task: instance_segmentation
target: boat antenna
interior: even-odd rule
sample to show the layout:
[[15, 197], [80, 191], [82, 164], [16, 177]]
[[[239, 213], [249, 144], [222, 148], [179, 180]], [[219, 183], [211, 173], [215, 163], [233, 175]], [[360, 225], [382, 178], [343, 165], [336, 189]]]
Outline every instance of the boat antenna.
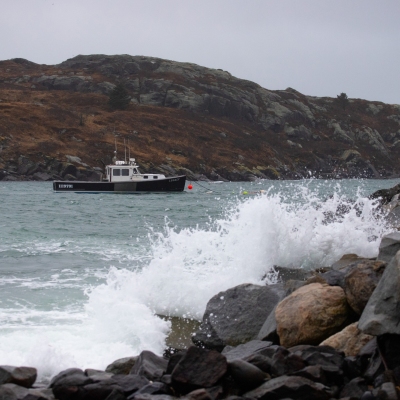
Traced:
[[130, 151], [129, 142], [129, 138], [128, 141], [128, 156], [130, 162]]
[[117, 158], [117, 146], [116, 137], [115, 139], [115, 147], [113, 161], [115, 165]]
[[125, 159], [124, 157], [125, 164], [127, 164], [126, 155], [126, 146], [125, 137], [124, 139], [124, 145], [125, 155]]

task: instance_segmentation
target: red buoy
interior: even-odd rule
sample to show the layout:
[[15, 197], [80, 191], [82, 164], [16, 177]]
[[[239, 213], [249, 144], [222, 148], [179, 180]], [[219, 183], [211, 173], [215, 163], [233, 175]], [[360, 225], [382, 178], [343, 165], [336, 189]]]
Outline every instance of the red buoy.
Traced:
[[190, 189], [191, 191], [193, 187], [190, 183], [188, 186], [189, 191]]

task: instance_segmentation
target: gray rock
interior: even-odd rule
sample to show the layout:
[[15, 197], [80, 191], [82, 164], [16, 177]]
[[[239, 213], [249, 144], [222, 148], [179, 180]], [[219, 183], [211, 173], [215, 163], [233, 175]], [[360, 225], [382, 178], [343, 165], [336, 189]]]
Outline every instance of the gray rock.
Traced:
[[311, 380], [298, 376], [282, 376], [268, 381], [252, 391], [245, 393], [242, 397], [246, 399], [257, 399], [262, 400], [291, 398], [299, 400], [307, 400], [311, 399], [316, 400], [329, 400], [332, 396], [327, 387], [319, 383], [312, 382]]
[[264, 372], [257, 367], [250, 363], [240, 359], [236, 359], [228, 363], [229, 367], [229, 371], [236, 383], [238, 383], [241, 388], [245, 390], [250, 390], [262, 384], [269, 376]]
[[363, 378], [359, 377], [352, 379], [350, 382], [345, 385], [340, 394], [340, 397], [343, 398], [347, 397], [352, 398], [361, 398], [361, 397], [365, 391], [366, 392], [368, 387], [366, 382]]
[[48, 181], [52, 180], [52, 178], [48, 173], [44, 172], [37, 172], [32, 175], [32, 177], [33, 179], [39, 181]]
[[275, 316], [276, 305], [273, 310], [271, 312], [262, 326], [257, 336], [258, 341], [259, 340], [266, 341], [271, 341], [275, 343], [279, 343], [279, 338], [277, 334], [277, 324]]
[[[26, 388], [22, 386], [14, 384], [15, 383], [9, 383], [2, 385], [3, 388], [7, 388], [13, 391], [13, 392], [16, 396], [18, 400], [23, 399], [29, 394], [29, 389]], [[2, 398], [0, 394], [0, 399]]]
[[90, 383], [93, 381], [84, 374], [83, 370], [76, 368], [72, 368], [62, 371], [54, 377], [52, 379], [49, 386], [50, 388], [54, 388], [56, 386], [70, 385], [80, 386], [86, 383]]
[[385, 382], [378, 388], [374, 390], [373, 389], [373, 394], [377, 397], [374, 397], [378, 399], [393, 400], [398, 400], [398, 393], [394, 384], [395, 383], [389, 382]]
[[138, 356], [134, 357], [127, 357], [119, 359], [115, 361], [107, 366], [105, 371], [108, 373], [127, 375], [129, 374], [135, 364], [135, 363], [138, 358]]
[[34, 383], [36, 379], [37, 375], [37, 369], [30, 367], [20, 367], [8, 366], [4, 365], [0, 367], [0, 384], [13, 383], [27, 388], [31, 387]]
[[400, 284], [400, 251], [398, 251], [386, 268], [376, 288], [370, 298], [359, 320], [358, 328], [365, 333], [376, 336], [387, 333], [400, 334], [400, 294], [399, 290]]
[[19, 400], [17, 396], [12, 389], [8, 388], [9, 387], [0, 386], [0, 399], [3, 400]]
[[272, 342], [257, 340], [253, 340], [235, 347], [228, 346], [223, 349], [222, 354], [226, 357], [228, 361], [232, 361], [238, 359], [246, 359], [251, 356], [255, 354], [263, 354], [264, 351], [271, 348]]
[[143, 376], [131, 374], [132, 375], [113, 375], [112, 379], [122, 391], [124, 395], [128, 396], [134, 393], [149, 384], [151, 382]]
[[379, 253], [377, 259], [386, 262], [390, 262], [391, 260], [396, 254], [400, 249], [400, 232], [393, 232], [383, 237], [379, 248]]
[[210, 348], [222, 350], [223, 347], [227, 345], [235, 346], [256, 339], [263, 324], [275, 306], [285, 295], [285, 291], [282, 284], [271, 285], [267, 286], [260, 286], [248, 284], [243, 284], [233, 288], [219, 293], [210, 300], [207, 305], [202, 324], [192, 339], [194, 343]]
[[136, 374], [145, 377], [150, 380], [159, 380], [166, 371], [168, 365], [168, 361], [162, 357], [158, 356], [150, 351], [142, 351], [139, 356], [129, 374]]
[[203, 349], [192, 346], [187, 351], [176, 366], [172, 372], [171, 377], [173, 385], [181, 391], [188, 392], [196, 387], [201, 388], [206, 388], [214, 386], [217, 382], [220, 379], [226, 374], [228, 367], [226, 358], [217, 351]]
[[76, 166], [72, 164], [66, 164], [66, 165], [63, 170], [62, 169], [61, 176], [64, 178], [66, 178], [67, 175], [71, 175], [76, 178], [78, 174], [78, 170]]

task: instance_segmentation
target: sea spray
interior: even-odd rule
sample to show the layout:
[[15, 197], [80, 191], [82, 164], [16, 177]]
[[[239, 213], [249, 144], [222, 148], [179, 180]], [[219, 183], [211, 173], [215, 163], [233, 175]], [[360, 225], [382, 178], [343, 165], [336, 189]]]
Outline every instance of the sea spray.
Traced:
[[[352, 203], [338, 193], [322, 202], [313, 193], [303, 189], [303, 202], [291, 203], [279, 193], [266, 193], [236, 204], [227, 211], [224, 218], [213, 221], [205, 228], [186, 228], [180, 230], [167, 226], [164, 232], [155, 233], [151, 243], [152, 258], [148, 264], [138, 271], [112, 270], [113, 279], [119, 281], [118, 290], [122, 301], [128, 297], [145, 305], [158, 314], [201, 319], [208, 300], [218, 292], [242, 283], [263, 284], [262, 279], [276, 266], [308, 269], [330, 265], [344, 254], [353, 253], [366, 257], [372, 257], [377, 255], [380, 238], [388, 229], [376, 209], [376, 204], [369, 200], [360, 198]], [[113, 286], [109, 286], [109, 291], [114, 291]], [[93, 290], [92, 295], [96, 293], [99, 287]]]

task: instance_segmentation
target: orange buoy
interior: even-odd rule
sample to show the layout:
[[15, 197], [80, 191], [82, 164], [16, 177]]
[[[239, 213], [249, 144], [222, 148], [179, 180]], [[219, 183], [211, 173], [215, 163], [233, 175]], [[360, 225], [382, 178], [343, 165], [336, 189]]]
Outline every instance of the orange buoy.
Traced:
[[191, 191], [193, 187], [190, 183], [188, 186], [189, 191], [190, 189]]

